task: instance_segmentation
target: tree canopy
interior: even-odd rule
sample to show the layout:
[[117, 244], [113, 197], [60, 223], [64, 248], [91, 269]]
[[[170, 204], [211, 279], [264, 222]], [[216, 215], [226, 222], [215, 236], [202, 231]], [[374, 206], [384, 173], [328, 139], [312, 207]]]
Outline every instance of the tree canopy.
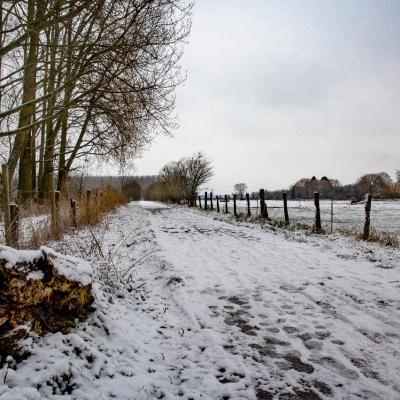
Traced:
[[18, 174], [20, 195], [25, 199], [35, 193], [46, 194], [52, 174], [57, 176], [58, 189], [62, 189], [69, 173], [82, 162], [97, 157], [123, 164], [140, 153], [158, 132], [170, 133], [176, 122], [172, 114], [175, 102], [175, 88], [182, 80], [179, 61], [182, 55], [184, 41], [190, 30], [192, 3], [184, 0], [1, 0], [0, 55], [1, 85], [0, 133], [3, 162], [7, 162], [11, 177]]

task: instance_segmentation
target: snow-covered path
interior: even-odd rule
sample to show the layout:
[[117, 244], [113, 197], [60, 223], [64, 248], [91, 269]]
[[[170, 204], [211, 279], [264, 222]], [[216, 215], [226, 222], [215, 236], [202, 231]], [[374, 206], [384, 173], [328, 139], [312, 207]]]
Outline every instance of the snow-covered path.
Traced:
[[[329, 249], [285, 239], [282, 235], [252, 227], [215, 220], [209, 215], [154, 203], [140, 203], [121, 209], [113, 218], [102, 239], [103, 254], [110, 254], [109, 264], [119, 271], [119, 277], [132, 275], [123, 288], [104, 283], [104, 274], [99, 278], [97, 290], [98, 311], [71, 335], [51, 335], [31, 345], [32, 356], [8, 374], [7, 383], [0, 391], [0, 399], [39, 398], [63, 393], [72, 399], [257, 399], [400, 399], [400, 277], [398, 268], [383, 269], [368, 261], [339, 257]], [[68, 374], [69, 392], [54, 378]]]

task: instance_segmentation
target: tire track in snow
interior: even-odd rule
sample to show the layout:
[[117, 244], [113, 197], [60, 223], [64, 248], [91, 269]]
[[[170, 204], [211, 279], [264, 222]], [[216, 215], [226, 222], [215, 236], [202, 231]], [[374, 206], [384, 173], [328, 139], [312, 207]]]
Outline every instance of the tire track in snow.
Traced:
[[[240, 302], [243, 297], [246, 310], [237, 310], [238, 314], [257, 321], [259, 331], [264, 321], [256, 315], [267, 317], [270, 312], [278, 320], [291, 324], [278, 329], [264, 322], [264, 333], [270, 331], [293, 342], [293, 336], [305, 345], [305, 349], [295, 342], [294, 351], [301, 357], [280, 366], [284, 370], [289, 363], [289, 371], [304, 372], [303, 360], [310, 359], [316, 374], [323, 383], [327, 373], [335, 373], [329, 390], [347, 394], [348, 398], [367, 398], [372, 394], [378, 399], [398, 395], [399, 389], [393, 374], [382, 381], [383, 372], [374, 371], [364, 358], [361, 346], [354, 348], [341, 339], [340, 331], [331, 324], [345, 325], [347, 331], [357, 335], [365, 347], [370, 346], [368, 335], [353, 322], [353, 315], [346, 315], [337, 310], [345, 309], [359, 317], [366, 314], [371, 318], [365, 323], [373, 326], [378, 323], [397, 328], [398, 321], [392, 322], [393, 309], [389, 309], [388, 313], [366, 309], [373, 303], [367, 303], [365, 307], [355, 302], [353, 298], [346, 296], [351, 290], [339, 292], [341, 280], [349, 279], [371, 287], [371, 280], [360, 279], [360, 264], [367, 268], [370, 275], [381, 278], [382, 274], [377, 273], [364, 263], [340, 259], [328, 252], [300, 243], [287, 242], [275, 235], [246, 227], [238, 227], [185, 211], [173, 208], [164, 212], [160, 219], [155, 215], [150, 218], [158, 240], [164, 249], [163, 254], [183, 276], [187, 275], [197, 283], [198, 296], [214, 295], [217, 303], [236, 296]], [[317, 385], [306, 383], [302, 389], [313, 392], [308, 396], [323, 396]], [[235, 332], [233, 336], [243, 343], [244, 354], [248, 349], [248, 338]], [[386, 342], [383, 347], [388, 354], [394, 356], [396, 352], [395, 347]], [[327, 274], [334, 276], [336, 282], [329, 281], [330, 286], [319, 283], [326, 278]], [[383, 359], [378, 357], [372, 361], [379, 364], [378, 369], [385, 370]], [[214, 310], [231, 306], [226, 304], [215, 306]], [[285, 340], [276, 339], [275, 348]], [[369, 352], [369, 356], [384, 350], [376, 348], [375, 352]], [[399, 343], [398, 337], [392, 336], [392, 341]], [[361, 361], [354, 361], [358, 351]], [[274, 391], [270, 388], [269, 393], [278, 393], [281, 388]], [[367, 296], [376, 290], [367, 290]], [[214, 312], [219, 318], [223, 312]], [[276, 363], [270, 366], [272, 370], [276, 369]], [[354, 354], [350, 361], [346, 355]], [[328, 322], [329, 328], [324, 327], [324, 322]], [[338, 265], [341, 275], [336, 274]], [[346, 382], [344, 391], [341, 382]], [[296, 383], [291, 390], [296, 392]], [[310, 332], [303, 332], [306, 326]], [[215, 282], [221, 283], [216, 289]], [[333, 329], [332, 333], [323, 329]], [[315, 330], [318, 335], [309, 333]], [[317, 295], [308, 293], [317, 291]], [[274, 355], [272, 349], [268, 355]]]

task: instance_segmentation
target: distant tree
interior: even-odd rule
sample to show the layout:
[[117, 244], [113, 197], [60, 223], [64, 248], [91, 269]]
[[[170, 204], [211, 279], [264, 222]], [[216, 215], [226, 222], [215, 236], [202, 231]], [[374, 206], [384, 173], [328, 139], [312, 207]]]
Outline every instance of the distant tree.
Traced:
[[383, 191], [387, 190], [387, 187], [393, 184], [393, 182], [389, 174], [385, 172], [378, 173], [372, 173], [364, 175], [359, 178], [356, 183], [356, 195], [360, 198], [369, 192], [373, 196], [377, 196], [381, 195]]
[[213, 172], [211, 164], [207, 159], [203, 153], [199, 152], [191, 156], [183, 159], [179, 163], [184, 174], [184, 192], [185, 198], [190, 206], [194, 206], [195, 204], [199, 187], [205, 183], [213, 176]]
[[250, 194], [250, 198], [253, 200], [258, 200], [259, 198], [259, 193], [257, 192], [253, 192]]
[[302, 199], [306, 199], [311, 197], [312, 188], [311, 187], [311, 183], [312, 181], [308, 178], [302, 178], [296, 182], [292, 187], [292, 198], [296, 197]]
[[162, 186], [166, 199], [173, 202], [180, 202], [181, 200], [185, 202], [190, 206], [194, 206], [195, 204], [198, 192], [200, 186], [207, 182], [213, 175], [212, 167], [210, 162], [203, 153], [199, 152], [191, 156], [183, 158], [176, 162], [172, 162], [166, 165], [161, 169], [160, 174]]
[[234, 193], [235, 193], [239, 195], [240, 199], [243, 199], [244, 195], [246, 192], [247, 188], [247, 184], [243, 183], [238, 183], [234, 185]]
[[171, 162], [162, 167], [160, 172], [161, 182], [162, 184], [160, 188], [163, 194], [162, 198], [163, 196], [167, 200], [176, 203], [183, 199], [184, 195], [185, 174], [181, 167], [180, 162]]
[[317, 190], [320, 194], [320, 198], [325, 199], [331, 199], [334, 190], [336, 199], [345, 198], [350, 197], [342, 191], [342, 186], [338, 180], [333, 178], [330, 179], [324, 175], [319, 181], [314, 175], [311, 179], [307, 178], [303, 178], [299, 180], [290, 188], [291, 192], [291, 198], [310, 199], [313, 197], [313, 193]]
[[164, 186], [162, 182], [160, 180], [149, 185], [144, 189], [143, 193], [143, 197], [145, 200], [162, 201], [168, 201], [165, 197]]
[[400, 169], [396, 170], [396, 177], [397, 183], [400, 183]]
[[122, 191], [128, 200], [133, 201], [137, 201], [141, 199], [141, 193], [142, 191], [140, 186], [136, 181], [132, 180], [130, 180], [122, 185]]

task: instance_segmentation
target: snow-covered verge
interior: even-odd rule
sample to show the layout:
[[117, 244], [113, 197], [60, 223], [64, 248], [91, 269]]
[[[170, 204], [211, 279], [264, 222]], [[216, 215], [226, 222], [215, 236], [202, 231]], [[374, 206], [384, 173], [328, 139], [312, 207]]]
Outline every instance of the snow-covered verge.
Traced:
[[[308, 243], [313, 246], [321, 247], [334, 253], [340, 258], [355, 259], [363, 259], [373, 263], [380, 268], [393, 268], [400, 265], [400, 248], [373, 242], [360, 240], [353, 235], [336, 232], [332, 234], [318, 234], [312, 233], [312, 225], [305, 229], [305, 226], [292, 223], [288, 228], [283, 226], [283, 219], [272, 220], [272, 224], [267, 221], [261, 221], [258, 217], [244, 218], [235, 218], [232, 213], [218, 213], [215, 211], [206, 211], [193, 208], [190, 212], [220, 221], [227, 222], [232, 225], [264, 230], [277, 235], [282, 236], [286, 239], [298, 242]], [[174, 206], [186, 210], [186, 207]]]
[[61, 252], [89, 259], [95, 267], [94, 287], [96, 298], [96, 311], [70, 334], [50, 334], [43, 338], [31, 339], [25, 343], [32, 355], [14, 369], [4, 366], [0, 373], [0, 399], [39, 399], [60, 397], [74, 399], [287, 399], [400, 399], [400, 297], [399, 254], [394, 251], [389, 255], [374, 255], [375, 247], [366, 245], [371, 254], [360, 252], [342, 239], [315, 239], [311, 237], [284, 237], [284, 232], [261, 228], [257, 225], [227, 222], [209, 214], [151, 203], [141, 203], [122, 208], [94, 231], [82, 230], [51, 245]]

